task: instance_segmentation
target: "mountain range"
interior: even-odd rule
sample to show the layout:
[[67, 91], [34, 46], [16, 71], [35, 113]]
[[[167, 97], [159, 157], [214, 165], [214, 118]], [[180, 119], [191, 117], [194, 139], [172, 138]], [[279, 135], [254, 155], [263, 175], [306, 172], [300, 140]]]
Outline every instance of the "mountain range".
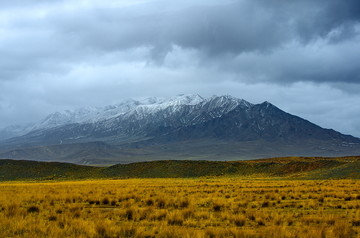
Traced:
[[112, 164], [164, 159], [223, 160], [235, 160], [285, 156], [347, 156], [360, 154], [360, 139], [349, 135], [345, 135], [330, 129], [325, 129], [306, 120], [285, 112], [268, 102], [253, 104], [241, 99], [226, 95], [204, 98], [198, 95], [180, 95], [172, 98], [161, 98], [155, 97], [142, 100], [127, 100], [115, 105], [103, 107], [91, 107], [52, 113], [39, 122], [25, 126], [11, 126], [0, 130], [0, 158], [9, 159], [26, 159], [30, 160], [70, 162], [82, 164]]

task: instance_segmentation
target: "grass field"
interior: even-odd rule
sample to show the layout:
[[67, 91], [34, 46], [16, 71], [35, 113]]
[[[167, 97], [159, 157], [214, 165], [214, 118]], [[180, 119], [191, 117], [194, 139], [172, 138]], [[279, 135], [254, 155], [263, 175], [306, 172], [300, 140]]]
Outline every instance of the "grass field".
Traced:
[[360, 237], [360, 180], [305, 180], [271, 179], [251, 177], [203, 177], [205, 178], [187, 179], [174, 178], [170, 179], [134, 179], [55, 182], [0, 182], [0, 237], [148, 237], [272, 237], [276, 238], [285, 237]]

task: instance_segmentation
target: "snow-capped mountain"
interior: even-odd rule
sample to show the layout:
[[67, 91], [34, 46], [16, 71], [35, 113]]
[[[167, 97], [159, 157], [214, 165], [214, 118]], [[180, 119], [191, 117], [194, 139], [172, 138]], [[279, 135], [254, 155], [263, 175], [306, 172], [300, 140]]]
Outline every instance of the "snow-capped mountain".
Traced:
[[[290, 155], [307, 147], [306, 152], [316, 151], [312, 155], [331, 155], [335, 153], [342, 155], [360, 153], [360, 139], [331, 130], [322, 128], [308, 121], [285, 112], [270, 103], [253, 104], [241, 99], [226, 95], [204, 98], [198, 95], [180, 95], [172, 98], [160, 98], [156, 97], [137, 100], [127, 100], [114, 105], [103, 107], [90, 107], [53, 113], [41, 121], [25, 128], [18, 127], [8, 128], [5, 136], [9, 137], [0, 144], [0, 148], [8, 150], [15, 148], [40, 148], [44, 146], [57, 146], [56, 152], [48, 153], [54, 149], [41, 150], [45, 158], [57, 156], [64, 153], [58, 146], [71, 145], [72, 156], [81, 157], [89, 153], [86, 157], [109, 157], [128, 156], [130, 148], [138, 148], [135, 153], [156, 149], [156, 151], [176, 147], [175, 152], [182, 154], [187, 150], [189, 154], [194, 153], [192, 146], [198, 145], [205, 148], [203, 154], [212, 151], [220, 142], [227, 151], [243, 151], [248, 156], [265, 149], [264, 143], [276, 143], [280, 149], [283, 145], [283, 150], [274, 155]], [[24, 150], [7, 152], [2, 156], [21, 158], [26, 158]], [[234, 143], [246, 144], [239, 150], [237, 146], [229, 146]], [[77, 143], [83, 152], [74, 152]], [[271, 145], [268, 149], [272, 154], [275, 148]], [[186, 146], [178, 148], [184, 142]], [[114, 153], [113, 145], [117, 148]], [[9, 138], [12, 132], [13, 137]]]
[[[154, 97], [138, 100], [130, 99], [111, 106], [101, 107], [89, 107], [52, 113], [41, 121], [31, 126], [23, 127], [7, 127], [7, 135], [15, 135], [16, 137], [7, 141], [27, 143], [33, 141], [56, 144], [61, 143], [71, 143], [83, 141], [106, 141], [110, 138], [116, 141], [123, 140], [127, 141], [129, 137], [135, 137], [143, 139], [182, 133], [186, 137], [193, 137], [190, 130], [198, 130], [197, 135], [205, 135], [215, 134], [224, 138], [229, 137], [235, 133], [239, 139], [254, 138], [258, 134], [264, 134], [274, 131], [270, 136], [275, 137], [279, 135], [287, 137], [297, 131], [302, 131], [305, 127], [309, 127], [309, 131], [323, 129], [309, 122], [286, 113], [269, 103], [254, 105], [244, 100], [227, 95], [204, 98], [198, 95], [179, 95], [175, 97], [167, 98]], [[289, 125], [286, 131], [280, 131], [280, 127], [283, 128], [285, 124], [296, 123], [300, 121], [303, 125]], [[210, 132], [217, 117], [219, 125], [215, 132]], [[231, 115], [233, 120], [225, 122]], [[299, 133], [292, 137], [304, 136]]]
[[117, 104], [103, 107], [88, 107], [75, 110], [69, 110], [62, 112], [56, 112], [51, 114], [41, 121], [33, 126], [32, 130], [41, 129], [47, 129], [69, 124], [78, 123], [95, 123], [101, 121], [106, 120], [126, 114], [137, 114], [142, 117], [155, 113], [160, 110], [170, 107], [173, 107], [185, 105], [195, 105], [205, 100], [198, 95], [178, 95], [180, 96], [169, 98], [169, 99], [157, 97], [153, 97], [140, 100], [136, 100], [130, 99]]
[[106, 120], [126, 114], [129, 116], [131, 114], [136, 114], [140, 117], [144, 117], [149, 114], [151, 114], [168, 107], [174, 107], [184, 105], [195, 105], [205, 100], [198, 95], [180, 95], [172, 98], [154, 97], [137, 100], [132, 99], [126, 100], [114, 105], [110, 105], [103, 107], [86, 107], [73, 110], [68, 110], [61, 112], [56, 112], [49, 115], [39, 122], [24, 126], [18, 125], [9, 126], [0, 130], [0, 141], [12, 137], [24, 135], [32, 131], [55, 128], [61, 126], [72, 124], [94, 123]]
[[107, 137], [116, 137], [125, 138], [128, 136], [140, 136], [144, 137], [151, 136], [158, 131], [167, 128], [167, 130], [203, 122], [223, 115], [239, 106], [244, 109], [252, 107], [252, 104], [244, 100], [229, 96], [213, 96], [206, 99], [198, 95], [180, 95], [172, 98], [159, 98], [155, 97], [138, 100], [127, 100], [118, 104], [110, 106], [94, 108], [89, 107], [76, 110], [52, 113], [43, 120], [35, 124], [24, 135], [9, 140], [12, 141], [31, 141], [35, 138], [43, 138], [47, 142], [56, 143], [72, 142], [75, 140], [96, 140]]
[[[124, 116], [128, 118], [132, 117], [136, 117], [137, 119], [144, 118], [159, 111], [170, 107], [174, 113], [179, 107], [186, 105], [196, 105], [208, 101], [200, 96], [198, 95], [179, 95], [179, 96], [168, 98], [158, 97], [154, 97], [137, 100], [130, 99], [116, 104], [103, 107], [86, 107], [74, 110], [68, 110], [61, 112], [56, 112], [49, 115], [39, 122], [24, 126], [17, 125], [15, 126], [9, 126], [1, 130], [0, 129], [1, 138], [4, 139], [24, 135], [32, 131], [49, 129], [71, 124], [77, 124], [96, 123], [118, 117]], [[222, 107], [221, 102], [226, 97], [217, 97], [215, 96], [210, 99], [221, 100], [217, 104], [212, 106]], [[237, 99], [233, 99], [233, 105], [236, 106]]]

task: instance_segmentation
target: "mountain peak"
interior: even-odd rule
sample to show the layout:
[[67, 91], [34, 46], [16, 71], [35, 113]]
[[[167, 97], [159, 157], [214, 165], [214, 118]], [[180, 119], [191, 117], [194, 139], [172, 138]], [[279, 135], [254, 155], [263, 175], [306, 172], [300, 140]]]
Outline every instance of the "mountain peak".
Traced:
[[165, 102], [166, 100], [166, 98], [160, 97], [150, 97], [146, 98], [139, 100], [139, 105], [147, 105], [160, 104]]
[[[333, 154], [336, 148], [339, 155], [359, 153], [360, 149], [360, 139], [344, 135], [334, 131], [324, 129], [299, 117], [286, 113], [267, 101], [260, 104], [252, 104], [244, 100], [228, 95], [213, 96], [205, 99], [198, 94], [182, 94], [169, 98], [154, 97], [141, 100], [127, 100], [111, 106], [95, 108], [85, 108], [77, 110], [70, 110], [51, 114], [31, 129], [22, 131], [18, 127], [10, 128], [13, 132], [11, 138], [9, 133], [5, 131], [0, 132], [6, 140], [0, 144], [4, 148], [11, 148], [51, 146], [79, 146], [81, 152], [84, 148], [86, 158], [91, 157], [98, 161], [97, 158], [122, 158], [126, 157], [133, 158], [137, 153], [141, 153], [142, 158], [149, 157], [147, 152], [157, 148], [163, 151], [163, 156], [173, 156], [172, 151], [179, 151], [181, 158], [186, 154], [191, 157], [195, 153], [203, 154], [209, 152], [212, 158], [219, 158], [228, 155], [232, 158], [238, 158], [240, 152], [245, 159], [250, 155], [260, 156], [258, 149], [263, 148], [264, 143], [271, 142], [271, 146], [263, 153], [274, 153], [274, 146], [281, 145], [286, 151], [276, 150], [274, 155], [290, 156], [287, 152], [296, 153], [303, 151], [304, 146], [316, 155]], [[110, 143], [115, 148], [101, 150], [88, 156], [89, 149], [94, 149], [92, 142]], [[78, 158], [79, 154], [70, 149], [71, 154]], [[222, 146], [224, 153], [219, 152], [218, 146]], [[176, 146], [171, 149], [161, 149], [169, 146]], [[15, 156], [23, 156], [16, 151]], [[49, 156], [53, 156], [59, 152], [55, 152]], [[39, 159], [50, 157], [45, 155]], [[229, 148], [234, 152], [228, 153]], [[254, 143], [249, 148], [249, 143]], [[158, 157], [157, 152], [153, 157]]]
[[273, 109], [277, 110], [276, 109], [280, 110], [280, 109], [276, 107], [276, 106], [271, 103], [267, 101], [265, 101], [262, 103], [258, 105], [263, 109], [270, 110], [275, 110]]
[[208, 99], [208, 101], [214, 103], [218, 105], [218, 106], [231, 104], [232, 105], [236, 106], [240, 106], [243, 108], [248, 108], [252, 106], [253, 106], [253, 104], [243, 99], [241, 99], [234, 97], [230, 95], [224, 95], [216, 96], [218, 95], [214, 95]]
[[169, 99], [169, 102], [172, 102], [178, 105], [195, 105], [205, 100], [204, 99], [204, 98], [197, 94], [180, 94], [175, 97]]
[[[210, 109], [213, 108], [221, 108], [220, 113], [221, 114], [229, 111], [240, 105], [244, 108], [252, 107], [252, 104], [242, 99], [239, 99], [230, 95], [215, 95], [209, 98], [204, 98], [198, 94], [180, 94], [171, 98], [159, 97], [150, 97], [138, 100], [128, 99], [115, 104], [102, 107], [90, 107], [90, 106], [59, 112], [55, 112], [50, 114], [42, 120], [37, 123], [32, 124], [31, 130], [29, 126], [18, 128], [12, 130], [8, 128], [6, 130], [7, 137], [9, 138], [11, 134], [18, 136], [22, 130], [24, 135], [25, 134], [33, 130], [49, 129], [69, 124], [80, 123], [94, 123], [118, 117], [125, 114], [129, 115], [129, 113], [134, 112], [138, 115], [143, 116], [155, 113], [171, 106], [173, 111], [185, 106], [192, 106], [204, 104], [208, 104]], [[2, 133], [5, 134], [5, 128]], [[10, 132], [14, 130], [14, 134]]]

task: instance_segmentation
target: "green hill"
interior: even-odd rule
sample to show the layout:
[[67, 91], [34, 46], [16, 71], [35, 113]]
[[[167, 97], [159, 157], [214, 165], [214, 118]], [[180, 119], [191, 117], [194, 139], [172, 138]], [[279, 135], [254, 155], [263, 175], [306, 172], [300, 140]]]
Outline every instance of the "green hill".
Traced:
[[82, 166], [68, 163], [48, 162], [43, 162], [20, 160], [0, 160], [0, 181], [21, 180], [51, 180], [74, 179], [79, 179], [96, 178], [100, 176], [101, 168], [95, 167]]
[[119, 164], [108, 167], [95, 167], [78, 165], [66, 163], [25, 161], [11, 160], [0, 160], [0, 181], [23, 180], [62, 180], [85, 179], [133, 178], [186, 178], [208, 176], [249, 176], [299, 178], [308, 179], [341, 179], [345, 178], [360, 179], [360, 157], [345, 157], [335, 158], [313, 157], [289, 157], [285, 158], [275, 158], [258, 160], [240, 161], [199, 161], [169, 160], [145, 162], [126, 164]]
[[325, 158], [319, 157], [290, 157], [286, 158], [277, 158], [257, 160], [241, 161], [173, 161], [168, 160], [164, 161], [145, 162], [128, 164], [120, 164], [109, 167], [101, 171], [108, 177], [117, 177], [120, 175], [124, 177], [138, 177], [142, 178], [153, 177], [167, 177], [171, 178], [178, 177], [224, 176], [252, 176], [254, 175], [272, 177], [315, 178], [319, 179], [338, 178], [351, 178], [360, 179], [360, 157]]

